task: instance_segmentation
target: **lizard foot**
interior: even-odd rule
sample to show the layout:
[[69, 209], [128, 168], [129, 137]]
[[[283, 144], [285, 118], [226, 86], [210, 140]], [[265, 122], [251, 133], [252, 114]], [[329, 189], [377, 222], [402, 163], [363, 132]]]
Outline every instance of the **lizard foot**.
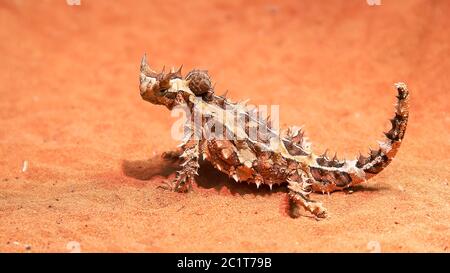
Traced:
[[177, 173], [177, 175], [175, 179], [171, 180], [167, 180], [162, 183], [158, 188], [163, 188], [161, 189], [177, 192], [184, 193], [188, 192], [193, 189], [192, 188], [192, 184], [193, 180], [192, 177], [188, 176], [183, 173]]
[[327, 218], [328, 214], [326, 208], [323, 207], [322, 203], [312, 200], [299, 193], [290, 190], [289, 195], [290, 199], [294, 202], [293, 203], [297, 204], [301, 206], [314, 215], [319, 218]]

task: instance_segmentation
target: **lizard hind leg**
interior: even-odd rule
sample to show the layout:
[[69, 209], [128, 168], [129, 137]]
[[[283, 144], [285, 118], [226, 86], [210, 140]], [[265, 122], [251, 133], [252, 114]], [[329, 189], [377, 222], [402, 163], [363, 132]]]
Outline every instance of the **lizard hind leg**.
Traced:
[[319, 218], [327, 218], [327, 210], [323, 206], [321, 202], [315, 201], [310, 199], [309, 196], [311, 189], [311, 184], [305, 181], [295, 182], [297, 181], [288, 181], [288, 187], [289, 191], [288, 194], [290, 201], [291, 206], [300, 206], [314, 215]]

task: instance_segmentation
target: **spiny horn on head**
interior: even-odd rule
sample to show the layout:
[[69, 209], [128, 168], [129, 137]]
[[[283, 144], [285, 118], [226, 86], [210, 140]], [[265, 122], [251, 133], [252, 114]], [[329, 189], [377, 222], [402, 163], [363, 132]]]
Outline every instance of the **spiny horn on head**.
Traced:
[[140, 68], [141, 72], [143, 72], [145, 68], [145, 67], [147, 64], [147, 59], [146, 54], [145, 52], [141, 60]]
[[332, 159], [333, 162], [337, 162], [338, 160], [337, 156], [337, 152], [336, 151]]
[[177, 69], [179, 70], [175, 70], [173, 67], [171, 70], [167, 75], [168, 75], [167, 77], [171, 79], [175, 79], [176, 78], [180, 79], [182, 78], [182, 74], [181, 72], [183, 65], [182, 65]]
[[177, 71], [175, 73], [176, 76], [180, 78], [182, 78], [182, 71], [183, 65], [181, 65]]
[[145, 76], [152, 77], [156, 77], [157, 75], [157, 73], [150, 68], [147, 62], [147, 58], [146, 53], [145, 53], [141, 60], [140, 70]]

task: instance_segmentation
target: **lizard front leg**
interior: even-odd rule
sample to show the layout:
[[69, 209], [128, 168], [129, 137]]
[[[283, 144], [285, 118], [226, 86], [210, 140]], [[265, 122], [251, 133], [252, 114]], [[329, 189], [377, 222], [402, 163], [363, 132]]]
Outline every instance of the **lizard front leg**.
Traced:
[[175, 179], [167, 184], [167, 187], [163, 187], [178, 192], [187, 192], [192, 188], [193, 178], [197, 173], [199, 166], [200, 145], [198, 140], [190, 140], [182, 146], [181, 149], [182, 153], [179, 155], [179, 159], [182, 160], [181, 166], [181, 170], [177, 171]]
[[289, 192], [288, 194], [292, 204], [295, 206], [300, 206], [314, 215], [319, 218], [327, 218], [327, 211], [322, 205], [322, 203], [312, 200], [308, 197], [311, 191], [311, 187], [310, 178], [303, 174], [298, 177], [296, 177], [298, 181], [293, 181], [295, 180], [288, 179], [288, 186]]

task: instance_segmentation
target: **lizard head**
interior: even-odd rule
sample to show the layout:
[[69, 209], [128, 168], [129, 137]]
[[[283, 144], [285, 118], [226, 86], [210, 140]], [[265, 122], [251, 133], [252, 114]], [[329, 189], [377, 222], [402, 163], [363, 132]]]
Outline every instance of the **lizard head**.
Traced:
[[173, 68], [170, 72], [166, 73], [163, 68], [162, 72], [158, 73], [152, 70], [147, 63], [146, 55], [144, 55], [141, 62], [140, 71], [140, 94], [143, 99], [153, 104], [166, 106], [168, 109], [172, 109], [177, 103], [177, 93], [183, 92], [188, 96], [192, 94], [193, 95], [189, 88], [189, 82], [183, 79], [181, 73], [181, 66], [176, 72]]
[[187, 74], [186, 78], [184, 80], [181, 73], [181, 66], [176, 72], [173, 68], [170, 72], [166, 73], [163, 68], [162, 72], [158, 73], [152, 70], [147, 63], [146, 55], [144, 55], [141, 62], [140, 71], [140, 94], [143, 99], [157, 105], [163, 105], [170, 109], [182, 102], [177, 98], [180, 93], [186, 102], [189, 96], [201, 97], [206, 100], [210, 99], [214, 92], [214, 89], [207, 71], [203, 70], [193, 70]]

